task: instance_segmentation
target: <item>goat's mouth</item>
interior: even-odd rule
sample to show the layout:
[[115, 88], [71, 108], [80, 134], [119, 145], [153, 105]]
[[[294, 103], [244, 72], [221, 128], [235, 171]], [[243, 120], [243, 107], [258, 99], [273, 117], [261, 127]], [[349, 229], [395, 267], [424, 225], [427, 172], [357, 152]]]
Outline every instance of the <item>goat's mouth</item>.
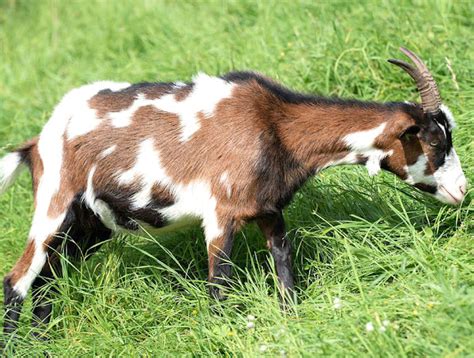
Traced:
[[449, 191], [445, 186], [441, 185], [437, 188], [437, 192], [435, 193], [435, 197], [441, 202], [453, 205], [459, 205], [463, 201], [465, 193], [458, 191], [457, 192]]

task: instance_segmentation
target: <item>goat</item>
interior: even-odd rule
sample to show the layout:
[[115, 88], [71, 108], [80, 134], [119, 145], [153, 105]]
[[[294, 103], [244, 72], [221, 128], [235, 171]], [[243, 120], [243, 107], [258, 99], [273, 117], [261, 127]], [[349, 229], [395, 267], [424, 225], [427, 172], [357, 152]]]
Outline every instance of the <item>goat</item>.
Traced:
[[[32, 176], [35, 210], [26, 248], [22, 256], [4, 280], [5, 334], [16, 330], [23, 301], [31, 287], [33, 299], [33, 326], [49, 323], [52, 307], [48, 300], [37, 292], [58, 271], [58, 251], [73, 254], [80, 250], [84, 252], [107, 239], [117, 230], [137, 231], [143, 225], [159, 228], [178, 224], [189, 217], [201, 220], [208, 249], [208, 277], [211, 297], [224, 298], [220, 287], [230, 275], [229, 258], [236, 232], [248, 221], [256, 221], [266, 239], [274, 259], [283, 297], [293, 297], [293, 280], [290, 244], [285, 237], [285, 225], [282, 211], [294, 194], [309, 177], [328, 167], [343, 164], [363, 164], [371, 176], [383, 169], [393, 173], [404, 181], [446, 203], [459, 205], [466, 193], [467, 183], [452, 142], [453, 116], [447, 107], [442, 105], [435, 81], [419, 57], [408, 50], [400, 48], [415, 64], [397, 60], [388, 60], [405, 70], [416, 82], [422, 104], [400, 102], [380, 103], [328, 98], [294, 92], [259, 74], [251, 72], [232, 72], [220, 77], [198, 74], [191, 83], [140, 83], [97, 82], [70, 91], [60, 102], [39, 135], [3, 158], [0, 163], [0, 190], [5, 190], [23, 166], [29, 167]], [[61, 245], [65, 232], [70, 239], [65, 246]]]

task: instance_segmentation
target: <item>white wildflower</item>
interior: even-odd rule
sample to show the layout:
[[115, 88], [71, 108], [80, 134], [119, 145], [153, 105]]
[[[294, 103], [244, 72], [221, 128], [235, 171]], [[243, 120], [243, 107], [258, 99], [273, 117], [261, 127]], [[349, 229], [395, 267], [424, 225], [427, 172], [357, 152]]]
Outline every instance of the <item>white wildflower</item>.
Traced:
[[380, 332], [382, 333], [386, 331], [386, 327], [385, 326], [381, 326], [379, 329]]
[[366, 322], [365, 328], [367, 332], [372, 332], [374, 329], [373, 323], [372, 322], [368, 322], [367, 324]]
[[252, 315], [248, 315], [247, 318], [248, 321], [255, 321], [256, 317]]
[[286, 351], [282, 349], [281, 351], [280, 349], [280, 356], [282, 357], [286, 357]]
[[248, 328], [246, 329], [251, 329], [255, 328], [255, 323], [253, 322], [248, 322], [246, 326]]
[[334, 309], [336, 309], [337, 310], [342, 308], [342, 302], [340, 298], [339, 297], [335, 297], [333, 301], [333, 305]]
[[384, 320], [383, 319], [382, 324], [384, 327], [388, 327], [390, 323], [390, 321], [388, 320]]
[[286, 331], [285, 330], [283, 327], [279, 329], [276, 333], [276, 337], [278, 338], [284, 335]]
[[262, 344], [261, 346], [260, 344], [259, 350], [262, 354], [264, 352], [267, 351], [268, 347], [266, 345]]

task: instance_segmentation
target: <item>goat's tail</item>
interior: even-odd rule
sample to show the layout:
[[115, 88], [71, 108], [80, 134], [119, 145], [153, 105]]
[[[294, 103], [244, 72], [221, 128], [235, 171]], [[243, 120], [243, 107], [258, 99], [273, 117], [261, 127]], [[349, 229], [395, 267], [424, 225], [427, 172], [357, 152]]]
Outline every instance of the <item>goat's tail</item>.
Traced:
[[19, 148], [13, 151], [0, 159], [0, 194], [4, 193], [10, 186], [14, 182], [17, 177], [26, 167], [30, 162], [30, 155], [32, 148], [37, 144], [37, 140], [38, 139], [34, 138], [23, 145]]

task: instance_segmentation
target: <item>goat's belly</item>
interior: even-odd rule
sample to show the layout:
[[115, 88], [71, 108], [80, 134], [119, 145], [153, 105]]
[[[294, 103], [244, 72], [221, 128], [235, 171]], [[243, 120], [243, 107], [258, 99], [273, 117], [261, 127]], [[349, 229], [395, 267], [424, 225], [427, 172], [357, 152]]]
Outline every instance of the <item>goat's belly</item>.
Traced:
[[[86, 191], [85, 202], [107, 227], [114, 231], [123, 230], [137, 232], [146, 227], [156, 229], [179, 229], [197, 221], [202, 220], [206, 236], [211, 240], [221, 234], [221, 229], [216, 211], [217, 201], [210, 188], [210, 182], [199, 180], [194, 180], [187, 184], [177, 184], [172, 187], [173, 196], [168, 192], [159, 191], [153, 195], [148, 190], [134, 191], [126, 188], [122, 190], [105, 190], [101, 188], [97, 188], [98, 196], [91, 190]], [[197, 218], [193, 220], [189, 218]]]
[[186, 214], [169, 217], [161, 212], [164, 208], [157, 208], [151, 207], [135, 209], [135, 210], [130, 209], [126, 210], [98, 199], [94, 203], [92, 210], [100, 219], [104, 225], [113, 231], [118, 232], [129, 232], [141, 234], [159, 234], [174, 231], [178, 231], [187, 229], [198, 226], [201, 222], [200, 218]]

